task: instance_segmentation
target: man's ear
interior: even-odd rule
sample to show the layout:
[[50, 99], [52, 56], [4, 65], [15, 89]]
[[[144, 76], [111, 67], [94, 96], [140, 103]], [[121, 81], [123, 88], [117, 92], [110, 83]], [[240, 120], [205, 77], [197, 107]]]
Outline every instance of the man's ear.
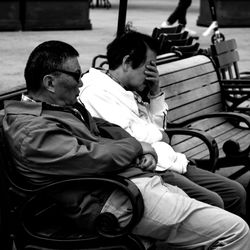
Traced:
[[48, 90], [48, 91], [53, 93], [55, 92], [54, 83], [55, 83], [54, 78], [52, 75], [45, 75], [43, 78], [43, 84], [44, 88]]
[[125, 72], [126, 71], [131, 67], [131, 62], [130, 57], [131, 56], [127, 55], [123, 58], [122, 65], [123, 68]]

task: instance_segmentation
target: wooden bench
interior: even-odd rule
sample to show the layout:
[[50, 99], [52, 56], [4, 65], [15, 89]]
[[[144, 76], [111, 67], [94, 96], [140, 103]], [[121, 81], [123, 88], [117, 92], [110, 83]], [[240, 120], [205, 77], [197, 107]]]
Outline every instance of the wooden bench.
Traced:
[[[206, 147], [199, 140], [185, 136], [172, 136], [171, 132], [172, 128], [192, 128], [204, 131], [213, 137], [217, 143], [219, 150], [219, 157], [214, 170], [224, 167], [243, 165], [242, 171], [231, 176], [231, 178], [235, 178], [249, 170], [250, 162], [249, 156], [250, 146], [250, 128], [250, 117], [241, 113], [231, 112], [225, 112], [225, 105], [223, 95], [227, 88], [222, 88], [218, 77], [218, 73], [215, 68], [213, 63], [207, 56], [199, 55], [169, 63], [159, 65], [158, 68], [161, 84], [161, 89], [166, 93], [166, 100], [170, 109], [168, 113], [167, 132], [171, 137], [171, 143], [177, 151], [185, 153], [189, 158], [200, 159], [206, 159], [209, 155]], [[240, 127], [239, 124], [247, 124], [246, 128]]]
[[[239, 54], [237, 50], [237, 46], [236, 41], [235, 39], [229, 39], [231, 40], [226, 40], [219, 43], [213, 44], [210, 46], [210, 50], [211, 58], [214, 60], [215, 64], [219, 71], [221, 79], [235, 79], [233, 78], [239, 79], [242, 77], [242, 73], [239, 72], [238, 61], [239, 63]], [[249, 76], [250, 72], [245, 72]]]
[[[227, 106], [228, 109], [237, 109], [238, 111], [250, 113], [250, 100], [249, 91], [244, 87], [249, 87], [250, 81], [250, 71], [245, 71], [243, 72], [239, 70], [238, 62], [240, 60], [238, 51], [237, 50], [237, 44], [235, 39], [230, 39], [211, 45], [210, 48], [210, 54], [211, 58], [215, 64], [215, 65], [218, 70], [219, 76], [221, 80], [221, 84], [224, 85], [229, 86], [228, 84], [237, 86], [238, 84], [238, 88], [232, 89], [228, 88], [228, 91], [226, 92]], [[232, 80], [228, 83], [223, 80]]]

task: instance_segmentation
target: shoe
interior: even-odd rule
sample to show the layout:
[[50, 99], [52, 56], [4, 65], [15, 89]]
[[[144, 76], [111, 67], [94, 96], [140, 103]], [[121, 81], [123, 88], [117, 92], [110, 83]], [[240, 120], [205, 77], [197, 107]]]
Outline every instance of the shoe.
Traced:
[[184, 30], [185, 31], [187, 31], [188, 32], [190, 36], [195, 37], [197, 37], [198, 36], [196, 31], [189, 29], [185, 27]]

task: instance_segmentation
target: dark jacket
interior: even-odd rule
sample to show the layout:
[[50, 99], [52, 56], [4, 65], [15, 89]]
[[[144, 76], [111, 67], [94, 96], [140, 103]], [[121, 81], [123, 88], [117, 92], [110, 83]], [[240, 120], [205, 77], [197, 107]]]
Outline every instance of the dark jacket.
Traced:
[[[73, 109], [65, 108], [34, 102], [5, 101], [5, 116], [3, 122], [4, 131], [12, 153], [18, 172], [24, 177], [25, 181], [36, 186], [42, 186], [56, 181], [57, 180], [77, 177], [94, 176], [99, 176], [113, 174], [117, 174], [131, 178], [144, 174], [139, 168], [134, 167], [135, 160], [142, 152], [141, 144], [118, 126], [109, 123], [101, 119], [94, 120], [89, 114], [83, 106], [77, 107], [80, 113]], [[68, 217], [72, 218], [80, 228], [90, 224], [100, 211], [111, 191], [109, 190], [102, 190], [97, 187], [90, 187], [84, 190], [69, 190], [57, 197], [68, 213]], [[111, 139], [113, 128], [115, 139]]]

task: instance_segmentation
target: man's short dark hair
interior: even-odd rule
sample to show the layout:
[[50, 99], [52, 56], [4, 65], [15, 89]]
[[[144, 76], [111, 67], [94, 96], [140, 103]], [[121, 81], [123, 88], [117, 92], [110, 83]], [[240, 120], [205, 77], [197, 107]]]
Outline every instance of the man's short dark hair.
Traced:
[[52, 41], [47, 41], [42, 43], [35, 48], [31, 53], [29, 57], [25, 68], [24, 75], [26, 82], [27, 90], [35, 92], [39, 90], [41, 82], [44, 76], [51, 73], [55, 71], [55, 69], [60, 69], [61, 65], [65, 62], [66, 59], [79, 56], [79, 53], [70, 45], [64, 42], [51, 40]]
[[135, 31], [129, 31], [114, 39], [107, 47], [107, 56], [109, 67], [112, 71], [113, 70], [120, 66], [122, 63], [123, 58], [127, 55], [129, 55], [128, 61], [129, 59], [131, 62], [132, 68], [137, 68], [146, 60], [146, 56], [147, 48], [149, 48], [157, 53], [158, 51], [158, 41], [150, 36], [145, 34], [140, 33]]

